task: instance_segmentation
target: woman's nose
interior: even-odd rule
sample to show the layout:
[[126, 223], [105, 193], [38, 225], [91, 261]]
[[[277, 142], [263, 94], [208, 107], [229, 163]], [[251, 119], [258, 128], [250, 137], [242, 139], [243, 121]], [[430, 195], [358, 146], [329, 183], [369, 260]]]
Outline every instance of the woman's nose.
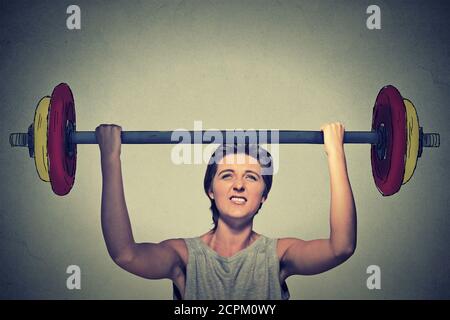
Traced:
[[242, 180], [243, 179], [238, 179], [240, 178], [236, 179], [234, 184], [233, 187], [236, 190], [240, 190], [238, 191], [244, 190], [245, 186], [244, 188], [244, 184]]

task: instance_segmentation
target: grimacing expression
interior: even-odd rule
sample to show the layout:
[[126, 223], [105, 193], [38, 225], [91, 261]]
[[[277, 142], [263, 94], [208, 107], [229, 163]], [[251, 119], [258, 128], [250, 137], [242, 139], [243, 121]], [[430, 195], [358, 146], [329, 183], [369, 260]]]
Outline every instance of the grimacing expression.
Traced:
[[214, 199], [217, 208], [223, 218], [246, 219], [253, 217], [254, 213], [258, 210], [261, 204], [266, 200], [263, 196], [265, 185], [264, 181], [261, 175], [261, 167], [257, 160], [250, 156], [245, 154], [230, 154], [221, 159], [217, 165], [217, 170], [212, 182], [212, 189], [208, 193], [211, 199]]

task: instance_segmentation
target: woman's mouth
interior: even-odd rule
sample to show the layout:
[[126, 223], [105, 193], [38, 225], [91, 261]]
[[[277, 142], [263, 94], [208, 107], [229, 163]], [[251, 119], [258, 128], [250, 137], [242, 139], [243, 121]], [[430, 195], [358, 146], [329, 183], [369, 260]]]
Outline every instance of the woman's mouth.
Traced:
[[237, 196], [233, 196], [229, 198], [231, 199], [230, 200], [234, 203], [240, 205], [242, 205], [246, 203], [247, 201], [248, 200], [244, 197]]

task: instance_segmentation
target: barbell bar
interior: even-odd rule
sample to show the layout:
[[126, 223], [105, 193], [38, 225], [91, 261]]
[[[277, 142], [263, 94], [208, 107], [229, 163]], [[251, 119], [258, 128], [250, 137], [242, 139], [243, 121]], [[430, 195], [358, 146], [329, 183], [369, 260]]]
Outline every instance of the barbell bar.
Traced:
[[[423, 133], [422, 127], [420, 127], [416, 110], [411, 101], [404, 99], [394, 86], [388, 84], [379, 91], [373, 108], [372, 131], [344, 131], [344, 144], [370, 144], [372, 171], [376, 186], [383, 196], [389, 196], [398, 192], [401, 186], [410, 180], [416, 168], [417, 160], [421, 156], [424, 147], [440, 147], [440, 137], [439, 133]], [[74, 184], [78, 144], [98, 144], [94, 131], [76, 131], [76, 122], [74, 98], [70, 87], [64, 82], [54, 88], [52, 95], [41, 99], [36, 107], [34, 121], [29, 127], [27, 133], [11, 133], [9, 138], [11, 147], [28, 147], [30, 157], [34, 158], [38, 175], [43, 181], [50, 182], [54, 193], [61, 196], [69, 193]], [[121, 144], [170, 144], [187, 143], [192, 144], [215, 143], [214, 137], [224, 137], [227, 144], [231, 136], [232, 143], [254, 143], [273, 144], [324, 144], [323, 131], [275, 130], [212, 130], [182, 131], [175, 131], [121, 131]]]

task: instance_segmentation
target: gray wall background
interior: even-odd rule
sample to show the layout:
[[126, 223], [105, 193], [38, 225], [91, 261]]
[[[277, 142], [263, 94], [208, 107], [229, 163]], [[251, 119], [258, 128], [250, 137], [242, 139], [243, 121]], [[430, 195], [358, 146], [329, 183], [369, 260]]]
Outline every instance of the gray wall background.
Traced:
[[[443, 1], [175, 1], [2, 1], [0, 5], [0, 179], [0, 298], [8, 299], [171, 299], [170, 280], [146, 280], [132, 275], [115, 266], [107, 254], [100, 227], [101, 174], [98, 147], [90, 145], [79, 146], [75, 187], [67, 197], [53, 195], [49, 185], [40, 181], [26, 150], [9, 148], [9, 133], [24, 131], [32, 121], [37, 101], [61, 82], [67, 82], [73, 90], [77, 109], [77, 130], [93, 130], [99, 123], [118, 123], [126, 130], [167, 130], [179, 128], [193, 129], [194, 120], [202, 120], [204, 129], [257, 128], [318, 130], [322, 123], [341, 120], [348, 130], [370, 130], [374, 99], [382, 85], [393, 84], [416, 105], [424, 131], [441, 133], [440, 149], [425, 150], [412, 180], [396, 195], [385, 199], [378, 193], [371, 175], [369, 146], [346, 145], [347, 164], [358, 212], [358, 246], [355, 255], [343, 265], [321, 275], [290, 277], [287, 282], [293, 299], [450, 299], [449, 232], [449, 151], [450, 49], [449, 4]], [[206, 164], [175, 166], [170, 159], [171, 146], [128, 146], [122, 146], [122, 166], [127, 203], [136, 240], [142, 242], [158, 242], [168, 238], [197, 236], [210, 228], [209, 202], [201, 189]], [[292, 236], [307, 239], [327, 237], [329, 230], [329, 177], [326, 156], [321, 145], [279, 147], [279, 167], [269, 199], [255, 220], [255, 230], [272, 237]], [[81, 267], [83, 289], [70, 291], [66, 287], [66, 267], [72, 263]], [[380, 5], [382, 17], [382, 30], [371, 31], [366, 28], [366, 7], [371, 4]], [[81, 30], [71, 31], [66, 28], [66, 7], [75, 3], [81, 7]], [[381, 267], [382, 290], [368, 290], [366, 268], [373, 264]]]

